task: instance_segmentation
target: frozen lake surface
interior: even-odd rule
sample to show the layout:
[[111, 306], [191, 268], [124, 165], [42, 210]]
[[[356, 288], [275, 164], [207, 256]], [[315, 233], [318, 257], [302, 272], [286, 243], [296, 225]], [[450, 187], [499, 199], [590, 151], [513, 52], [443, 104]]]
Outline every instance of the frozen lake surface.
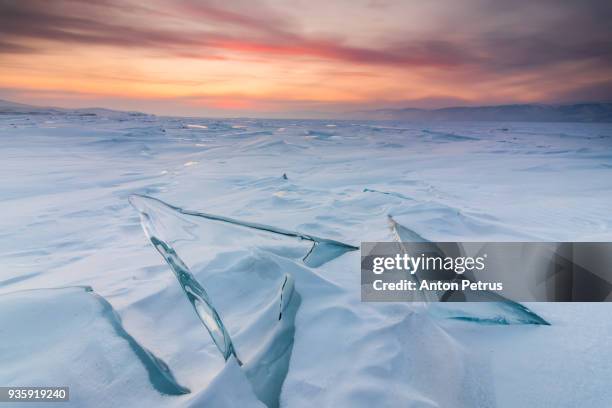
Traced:
[[[229, 120], [170, 118], [101, 112], [96, 115], [0, 115], [0, 358], [0, 385], [70, 385], [71, 405], [82, 406], [263, 406], [251, 386], [252, 380], [232, 357], [226, 364], [171, 271], [143, 233], [138, 213], [127, 200], [131, 194], [149, 195], [181, 208], [266, 225], [358, 246], [361, 241], [391, 241], [388, 216], [429, 240], [612, 241], [612, 125], [557, 123], [406, 123], [345, 121]], [[289, 273], [301, 302], [292, 322], [293, 341], [277, 397], [283, 407], [341, 406], [488, 407], [608, 407], [612, 402], [612, 323], [609, 304], [536, 303], [527, 305], [552, 325], [486, 325], [433, 318], [422, 305], [360, 303], [359, 251], [348, 252], [318, 266], [252, 250], [237, 236], [215, 230], [202, 250], [223, 244], [224, 258], [215, 262], [216, 271], [247, 271], [277, 284]], [[258, 310], [257, 283], [194, 273], [228, 315], [229, 329], [243, 349], [237, 356], [255, 355], [251, 332], [265, 337], [265, 315]], [[290, 251], [283, 242], [274, 251]]]

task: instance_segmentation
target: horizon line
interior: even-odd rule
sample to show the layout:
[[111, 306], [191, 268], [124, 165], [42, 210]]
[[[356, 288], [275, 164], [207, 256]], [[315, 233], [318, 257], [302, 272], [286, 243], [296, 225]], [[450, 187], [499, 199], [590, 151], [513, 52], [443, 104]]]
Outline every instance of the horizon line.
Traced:
[[356, 118], [343, 117], [340, 116], [360, 113], [368, 113], [372, 114], [386, 112], [398, 112], [412, 110], [412, 111], [431, 112], [458, 109], [477, 109], [522, 106], [560, 107], [567, 106], [590, 105], [601, 105], [612, 104], [612, 100], [605, 100], [601, 101], [593, 100], [555, 103], [539, 102], [488, 104], [451, 105], [435, 108], [423, 108], [407, 106], [371, 109], [366, 109], [350, 110], [339, 112], [307, 111], [297, 111], [294, 113], [312, 114], [317, 115], [341, 115], [337, 117], [332, 116], [326, 117], [291, 117], [267, 116], [265, 113], [261, 116], [237, 115], [227, 116], [223, 116], [167, 114], [152, 113], [145, 110], [137, 110], [106, 107], [104, 106], [94, 106], [74, 108], [55, 105], [41, 105], [19, 102], [0, 98], [0, 102], [6, 102], [10, 104], [20, 105], [40, 109], [54, 109], [70, 111], [105, 110], [122, 113], [136, 113], [144, 115], [163, 117], [188, 118], [209, 119], [259, 119], [282, 120], [303, 120], [307, 119], [318, 120], [360, 120]]

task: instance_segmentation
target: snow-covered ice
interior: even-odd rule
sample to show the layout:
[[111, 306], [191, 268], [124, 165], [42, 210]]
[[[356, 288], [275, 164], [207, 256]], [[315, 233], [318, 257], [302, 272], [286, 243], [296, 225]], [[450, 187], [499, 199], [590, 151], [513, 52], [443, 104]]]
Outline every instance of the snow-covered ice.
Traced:
[[[195, 277], [208, 292], [232, 335], [242, 367], [232, 354], [226, 363], [173, 273], [143, 233], [138, 212], [127, 200], [133, 194], [155, 197], [178, 207], [358, 246], [361, 241], [388, 241], [394, 239], [388, 216], [419, 237], [432, 240], [489, 240], [608, 241], [612, 239], [612, 124], [493, 123], [426, 123], [172, 118], [99, 112], [94, 115], [60, 114], [0, 115], [0, 323], [0, 385], [70, 385], [72, 406], [263, 406], [247, 361], [260, 361], [257, 348], [278, 339], [278, 333], [293, 333], [283, 384], [277, 395], [280, 406], [549, 407], [606, 407], [612, 405], [612, 324], [609, 304], [532, 303], [527, 306], [552, 325], [491, 325], [445, 319], [420, 304], [360, 302], [359, 251], [349, 251], [311, 265], [304, 261], [299, 240], [265, 244], [267, 252], [258, 251], [254, 235], [211, 229], [211, 233], [193, 232], [199, 240], [182, 243], [192, 248], [194, 263], [213, 263], [214, 268], [191, 268]], [[289, 274], [300, 298], [289, 328], [275, 329], [268, 317], [276, 314], [278, 287]]]

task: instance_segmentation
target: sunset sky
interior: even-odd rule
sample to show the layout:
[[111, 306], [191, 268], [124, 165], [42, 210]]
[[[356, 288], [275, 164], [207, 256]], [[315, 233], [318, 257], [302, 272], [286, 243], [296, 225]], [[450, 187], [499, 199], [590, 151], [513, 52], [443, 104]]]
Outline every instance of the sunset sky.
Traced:
[[338, 112], [394, 107], [433, 107], [533, 102], [612, 101], [612, 6], [610, 1], [535, 1], [435, 0], [427, 1], [355, 0], [213, 1], [201, 0], [154, 1], [107, 0], [92, 2], [86, 1], [0, 0], [0, 98], [24, 103], [70, 107], [98, 106], [116, 109], [130, 109], [161, 114], [213, 116], [328, 116]]

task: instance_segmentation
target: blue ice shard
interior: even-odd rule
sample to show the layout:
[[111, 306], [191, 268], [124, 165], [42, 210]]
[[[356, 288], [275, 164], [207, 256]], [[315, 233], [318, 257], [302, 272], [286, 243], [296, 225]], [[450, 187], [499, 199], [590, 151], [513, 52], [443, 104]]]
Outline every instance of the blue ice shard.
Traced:
[[71, 385], [70, 399], [77, 405], [88, 405], [92, 404], [111, 405], [116, 392], [115, 387], [128, 381], [138, 392], [134, 392], [134, 398], [154, 398], [160, 394], [169, 395], [181, 395], [191, 392], [178, 383], [168, 365], [143, 346], [125, 330], [119, 316], [108, 301], [88, 287], [77, 287], [25, 290], [0, 295], [0, 367], [0, 384], [39, 386], [41, 384]]
[[[430, 313], [438, 317], [488, 324], [521, 324], [550, 325], [547, 321], [526, 307], [521, 304], [489, 291], [474, 291], [461, 293], [463, 302], [448, 302], [452, 297], [458, 295], [450, 291], [438, 291], [416, 292], [416, 296], [421, 296], [416, 300], [431, 302], [428, 307]], [[395, 221], [393, 217], [389, 216], [389, 226], [401, 252], [407, 252], [409, 243], [417, 243], [430, 242], [420, 235]], [[407, 279], [413, 280], [418, 286], [424, 277], [420, 271], [414, 274], [407, 274]], [[459, 279], [457, 275], [453, 274], [448, 280]], [[468, 279], [464, 275], [461, 279]]]
[[270, 407], [277, 406], [281, 387], [287, 372], [293, 344], [294, 321], [301, 299], [295, 288], [291, 272], [292, 268], [317, 267], [357, 248], [344, 243], [261, 224], [241, 221], [231, 218], [187, 210], [167, 204], [157, 199], [140, 195], [131, 195], [130, 202], [139, 212], [143, 229], [154, 246], [170, 266], [189, 301], [224, 359], [235, 358], [243, 368], [257, 396]]

